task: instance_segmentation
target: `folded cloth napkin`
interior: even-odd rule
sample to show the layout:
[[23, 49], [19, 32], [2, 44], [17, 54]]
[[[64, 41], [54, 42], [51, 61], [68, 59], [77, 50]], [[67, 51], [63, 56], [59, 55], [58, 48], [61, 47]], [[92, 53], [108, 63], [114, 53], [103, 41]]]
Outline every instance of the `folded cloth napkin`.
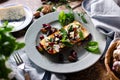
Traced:
[[107, 39], [106, 40], [106, 47], [103, 53], [103, 55], [104, 55], [112, 40], [114, 40], [118, 38], [120, 38], [120, 1], [118, 0], [84, 0], [82, 4], [83, 9], [85, 10], [90, 17], [93, 23], [97, 30], [98, 29], [102, 34], [106, 35]]
[[118, 4], [120, 4], [120, 1], [118, 0], [113, 1], [115, 0], [84, 0], [82, 5], [84, 9], [91, 18], [92, 21], [96, 28], [97, 27], [103, 27], [107, 29], [115, 31], [119, 31], [120, 33], [120, 21], [119, 23], [120, 19], [120, 8]]
[[[24, 49], [20, 49], [22, 50], [17, 51], [18, 52], [25, 63], [26, 64], [25, 67], [25, 71], [27, 71], [30, 75], [31, 80], [42, 80], [44, 76], [46, 71], [42, 69], [36, 65], [30, 60], [29, 59], [26, 54], [25, 50]], [[14, 71], [10, 73], [12, 74], [9, 75], [11, 79], [12, 78], [14, 77], [18, 80], [26, 80], [24, 78], [23, 71], [17, 67], [17, 66], [13, 57], [14, 53], [16, 53], [16, 51], [10, 56], [10, 57], [8, 61], [9, 64], [11, 69]], [[47, 80], [65, 80], [65, 76], [61, 74], [53, 73], [51, 71], [51, 75], [49, 79], [44, 79]]]

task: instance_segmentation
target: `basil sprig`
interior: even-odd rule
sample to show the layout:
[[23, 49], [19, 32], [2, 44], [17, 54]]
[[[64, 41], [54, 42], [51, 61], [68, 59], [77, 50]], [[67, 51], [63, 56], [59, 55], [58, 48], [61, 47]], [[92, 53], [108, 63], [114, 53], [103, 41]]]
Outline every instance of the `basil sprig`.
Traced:
[[61, 25], [64, 26], [74, 21], [75, 17], [74, 19], [74, 16], [73, 12], [66, 13], [63, 11], [62, 10], [59, 14], [59, 17], [58, 18]]
[[5, 21], [2, 25], [1, 27], [0, 25], [0, 79], [10, 80], [8, 78], [8, 74], [9, 74], [11, 70], [7, 68], [5, 64], [6, 60], [8, 60], [9, 56], [11, 55], [13, 51], [17, 50], [25, 46], [25, 44], [24, 43], [20, 43], [16, 41], [16, 40], [11, 34], [11, 32], [13, 28], [13, 26], [9, 26], [8, 23], [8, 21]]
[[99, 47], [98, 46], [98, 42], [94, 41], [89, 41], [91, 42], [88, 42], [87, 46], [84, 48], [88, 51], [94, 53], [100, 53]]

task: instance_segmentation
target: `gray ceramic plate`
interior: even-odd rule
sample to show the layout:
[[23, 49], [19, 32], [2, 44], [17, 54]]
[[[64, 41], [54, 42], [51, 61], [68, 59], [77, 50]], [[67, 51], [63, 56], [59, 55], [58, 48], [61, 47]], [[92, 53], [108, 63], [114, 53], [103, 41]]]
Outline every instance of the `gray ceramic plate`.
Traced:
[[[50, 23], [51, 25], [55, 27], [60, 28], [61, 26], [58, 21], [58, 16], [59, 12], [52, 12], [54, 13], [50, 13], [40, 18], [30, 26], [30, 28], [28, 29], [26, 34], [25, 37], [26, 48], [27, 54], [31, 61], [32, 61], [37, 65], [42, 68], [49, 71], [59, 73], [68, 73], [80, 71], [89, 67], [95, 63], [100, 57], [102, 54], [102, 53], [104, 50], [106, 44], [105, 41], [105, 37], [103, 36], [97, 31], [96, 30], [88, 16], [86, 14], [86, 18], [88, 22], [87, 24], [82, 23], [88, 30], [92, 35], [92, 40], [97, 41], [99, 43], [99, 47], [101, 52], [100, 54], [94, 54], [86, 51], [83, 47], [79, 46], [79, 48], [77, 45], [77, 49], [75, 46], [75, 50], [78, 54], [78, 61], [76, 62], [68, 62], [66, 57], [64, 63], [59, 63], [55, 61], [59, 57], [55, 56], [51, 56], [53, 57], [51, 58], [55, 60], [52, 60], [47, 57], [49, 56], [43, 55], [37, 51], [36, 47], [35, 46], [39, 44], [39, 35], [41, 34], [40, 31], [41, 27], [42, 29], [42, 24], [46, 23]], [[75, 17], [77, 21], [81, 22], [80, 17], [76, 14], [75, 13]], [[66, 54], [68, 53], [64, 52], [62, 53]]]
[[[15, 26], [14, 27], [12, 31], [13, 32], [15, 32], [20, 30], [28, 26], [32, 20], [33, 16], [31, 9], [27, 6], [23, 5], [25, 12], [26, 13], [24, 18], [21, 19], [16, 21], [9, 21], [9, 25]], [[3, 7], [14, 6], [19, 4], [9, 4], [7, 5], [1, 7]], [[5, 21], [0, 21], [0, 25], [3, 25], [1, 24]]]

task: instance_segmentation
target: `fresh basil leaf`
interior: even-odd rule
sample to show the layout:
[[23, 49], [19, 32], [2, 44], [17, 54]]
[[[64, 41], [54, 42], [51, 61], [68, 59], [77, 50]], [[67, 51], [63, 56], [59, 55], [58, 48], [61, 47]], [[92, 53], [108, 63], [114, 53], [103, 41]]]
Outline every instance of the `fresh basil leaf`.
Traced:
[[0, 42], [2, 39], [2, 35], [0, 33]]
[[3, 23], [3, 27], [7, 27], [8, 23], [8, 21], [6, 21]]
[[67, 38], [67, 32], [64, 28], [60, 28], [62, 29], [60, 30], [62, 34], [62, 40], [66, 40]]
[[98, 44], [99, 43], [95, 41], [91, 41], [87, 44], [90, 46], [97, 46]]
[[16, 43], [15, 51], [16, 50], [23, 48], [25, 45], [25, 43], [21, 43], [17, 42]]
[[84, 23], [87, 23], [87, 20], [86, 20], [84, 15], [82, 15], [81, 18]]
[[72, 12], [68, 12], [70, 13], [66, 13], [66, 25], [74, 21], [74, 13]]
[[84, 36], [82, 31], [80, 31], [79, 34], [80, 39], [83, 40], [84, 40]]
[[[11, 70], [7, 68], [5, 64], [6, 60], [4, 59], [0, 59], [0, 79], [6, 80], [9, 80], [8, 76], [11, 71]], [[3, 79], [3, 78], [4, 78], [5, 79]]]
[[66, 40], [61, 40], [61, 42], [65, 45], [69, 47], [70, 47], [74, 46], [69, 42]]
[[63, 12], [65, 11], [61, 11], [59, 14], [58, 18], [61, 25], [64, 26], [74, 21], [74, 16], [73, 12], [65, 13]]
[[61, 11], [59, 15], [59, 21], [62, 26], [66, 25], [65, 24], [66, 15], [65, 15], [64, 11]]
[[67, 31], [63, 28], [61, 28], [60, 31], [62, 34], [67, 34]]
[[99, 46], [98, 48], [98, 43], [95, 41], [91, 41], [89, 42], [88, 42], [87, 46], [84, 48], [88, 51], [94, 53], [100, 53]]
[[83, 13], [78, 13], [78, 17], [79, 15], [81, 19], [84, 23], [87, 23], [87, 20], [85, 18], [85, 14]]
[[11, 27], [6, 27], [4, 31], [7, 32], [11, 32], [13, 29], [12, 25]]
[[73, 25], [70, 25], [68, 31], [72, 31], [73, 29]]
[[[0, 67], [0, 79], [3, 78], [6, 80], [8, 80], [8, 75], [10, 71], [5, 65], [5, 61], [8, 60], [8, 59], [11, 54], [12, 52], [13, 54], [13, 50], [14, 51], [23, 47], [24, 47], [25, 44], [23, 43], [19, 43], [15, 40], [17, 39], [13, 37], [15, 36], [13, 36], [11, 34], [12, 29], [14, 28], [8, 25], [8, 21], [5, 21], [0, 28], [0, 64], [1, 62]], [[2, 58], [3, 57], [5, 58]]]

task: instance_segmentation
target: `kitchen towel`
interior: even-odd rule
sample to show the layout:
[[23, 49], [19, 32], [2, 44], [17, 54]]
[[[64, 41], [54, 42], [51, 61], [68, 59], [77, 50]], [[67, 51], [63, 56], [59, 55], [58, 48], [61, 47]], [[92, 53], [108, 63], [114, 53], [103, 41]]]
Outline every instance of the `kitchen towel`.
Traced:
[[90, 16], [93, 23], [95, 27], [103, 27], [107, 29], [120, 32], [120, 5], [119, 7], [120, 1], [118, 0], [84, 0], [82, 4], [82, 6], [89, 16]]
[[15, 53], [19, 53], [21, 57], [25, 63], [26, 64], [25, 67], [25, 71], [27, 71], [30, 75], [31, 80], [42, 80], [44, 76], [46, 79], [44, 79], [45, 80], [65, 80], [65, 76], [61, 74], [53, 73], [51, 71], [51, 77], [49, 73], [50, 78], [46, 78], [48, 77], [44, 75], [46, 74], [45, 73], [46, 71], [42, 69], [38, 66], [36, 65], [28, 58], [26, 53], [24, 49], [20, 49], [22, 50], [15, 51], [10, 57], [8, 61], [9, 65], [9, 67], [13, 70], [9, 76], [11, 78], [15, 77], [17, 80], [26, 80], [24, 78], [23, 71], [17, 67], [17, 66], [13, 57], [13, 56]]

